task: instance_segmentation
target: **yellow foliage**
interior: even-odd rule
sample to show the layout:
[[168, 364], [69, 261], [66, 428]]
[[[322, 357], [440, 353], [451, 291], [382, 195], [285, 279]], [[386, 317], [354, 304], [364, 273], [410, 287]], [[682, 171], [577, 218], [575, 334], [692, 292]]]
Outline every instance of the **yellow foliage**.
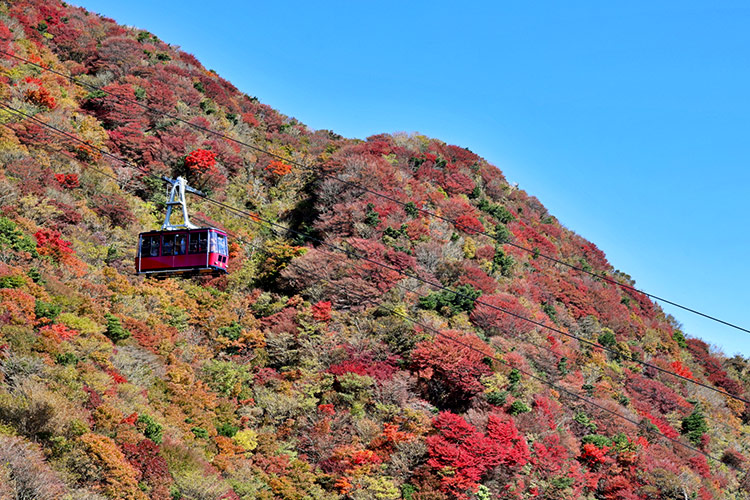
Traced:
[[57, 318], [57, 322], [61, 323], [70, 328], [78, 331], [85, 335], [90, 335], [101, 332], [105, 329], [92, 320], [86, 317], [76, 315], [72, 313], [62, 313]]
[[234, 442], [248, 452], [255, 450], [258, 445], [258, 435], [254, 430], [250, 429], [244, 429], [237, 432], [233, 438]]
[[466, 237], [464, 242], [463, 249], [464, 255], [466, 259], [472, 259], [475, 257], [477, 248], [474, 240], [470, 237]]

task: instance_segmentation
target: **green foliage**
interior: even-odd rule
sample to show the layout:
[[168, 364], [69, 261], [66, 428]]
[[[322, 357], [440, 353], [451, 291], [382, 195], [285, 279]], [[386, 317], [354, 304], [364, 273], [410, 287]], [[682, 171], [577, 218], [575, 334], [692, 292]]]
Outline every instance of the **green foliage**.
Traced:
[[34, 283], [39, 284], [44, 284], [44, 280], [40, 272], [36, 267], [33, 267], [28, 270], [27, 275], [30, 279], [31, 278]]
[[16, 224], [8, 218], [0, 216], [0, 250], [7, 248], [16, 252], [25, 252], [30, 254], [35, 258], [39, 256], [36, 250], [36, 245], [34, 241], [17, 228]]
[[613, 331], [605, 327], [602, 332], [598, 338], [598, 343], [603, 346], [608, 347], [612, 347], [616, 346], [617, 342]]
[[477, 203], [477, 207], [481, 210], [489, 214], [503, 224], [507, 224], [516, 218], [502, 205], [490, 202], [486, 199], [482, 199]]
[[478, 500], [489, 500], [493, 499], [491, 491], [487, 486], [480, 484], [477, 489], [474, 497]]
[[380, 224], [381, 220], [378, 212], [374, 208], [374, 204], [368, 203], [366, 207], [365, 217], [364, 222], [368, 225], [374, 227]]
[[542, 302], [541, 307], [543, 311], [555, 324], [558, 320], [556, 314], [556, 310], [553, 304], [548, 303], [546, 302]]
[[562, 357], [558, 363], [557, 368], [559, 373], [563, 376], [567, 375], [569, 373], [568, 360], [566, 357]]
[[203, 380], [214, 390], [226, 396], [236, 396], [241, 392], [243, 383], [247, 382], [250, 378], [247, 367], [235, 363], [231, 361], [210, 360], [203, 365], [201, 372]]
[[681, 348], [686, 348], [688, 347], [686, 339], [683, 332], [679, 329], [675, 329], [673, 332], [672, 337], [677, 343]]
[[597, 430], [597, 424], [593, 422], [587, 414], [583, 412], [577, 412], [575, 415], [573, 420], [588, 429], [589, 431], [594, 432]]
[[557, 489], [562, 490], [569, 488], [574, 484], [575, 480], [573, 477], [567, 476], [559, 476], [551, 479], [550, 484], [552, 487]]
[[401, 486], [401, 495], [404, 500], [412, 500], [413, 496], [417, 491], [416, 487], [409, 483], [403, 483]]
[[614, 444], [611, 439], [605, 436], [596, 434], [590, 434], [582, 437], [582, 444], [593, 444], [599, 448], [610, 447]]
[[700, 407], [696, 406], [692, 413], [683, 419], [681, 425], [682, 434], [686, 435], [693, 444], [699, 445], [701, 440], [701, 436], [708, 431], [708, 426], [704, 415]]
[[240, 428], [230, 423], [220, 423], [216, 428], [217, 432], [219, 435], [231, 438], [235, 436]]
[[162, 442], [162, 426], [152, 417], [146, 414], [141, 414], [136, 421], [136, 426], [147, 438], [151, 439], [154, 443], [159, 444]]
[[11, 289], [15, 289], [23, 287], [27, 283], [23, 276], [17, 275], [11, 275], [9, 276], [4, 276], [0, 277], [0, 289], [5, 288]]
[[201, 427], [194, 427], [190, 430], [196, 438], [203, 439], [208, 439], [209, 435], [207, 430]]
[[486, 398], [489, 403], [497, 406], [501, 406], [505, 404], [508, 396], [508, 392], [504, 391], [493, 391], [486, 394]]
[[511, 415], [518, 415], [524, 413], [530, 412], [531, 408], [524, 402], [520, 400], [516, 400], [509, 406], [508, 413]]
[[234, 320], [231, 325], [224, 327], [219, 328], [218, 333], [220, 336], [225, 337], [233, 341], [238, 340], [241, 334], [243, 329], [241, 325]]
[[39, 300], [37, 300], [35, 304], [35, 313], [38, 318], [45, 318], [53, 320], [59, 315], [61, 311], [61, 307], [55, 304], [49, 303]]
[[517, 389], [522, 377], [520, 371], [514, 367], [510, 372], [508, 376], [509, 384], [509, 390], [514, 391]]
[[107, 313], [105, 316], [107, 323], [105, 334], [111, 340], [115, 343], [126, 338], [130, 337], [130, 332], [123, 328], [121, 323], [119, 319], [113, 315]]
[[78, 357], [74, 353], [69, 352], [63, 353], [55, 355], [55, 363], [66, 366], [71, 365], [76, 365], [78, 361]]
[[383, 231], [384, 240], [386, 236], [393, 239], [397, 239], [402, 236], [406, 236], [406, 226], [404, 223], [399, 229], [395, 229], [389, 226]]
[[473, 288], [470, 284], [457, 286], [455, 291], [443, 290], [437, 292], [433, 292], [428, 295], [419, 298], [419, 306], [424, 309], [433, 310], [452, 316], [463, 311], [469, 312], [474, 309], [476, 299], [481, 295], [481, 291]]
[[492, 271], [494, 272], [499, 271], [502, 276], [506, 277], [510, 277], [512, 274], [512, 268], [514, 263], [514, 259], [510, 255], [506, 254], [499, 246], [496, 249], [495, 254], [493, 260], [493, 266]]
[[418, 217], [420, 212], [415, 204], [416, 203], [409, 201], [404, 207], [404, 209], [407, 215], [412, 218], [416, 218]]

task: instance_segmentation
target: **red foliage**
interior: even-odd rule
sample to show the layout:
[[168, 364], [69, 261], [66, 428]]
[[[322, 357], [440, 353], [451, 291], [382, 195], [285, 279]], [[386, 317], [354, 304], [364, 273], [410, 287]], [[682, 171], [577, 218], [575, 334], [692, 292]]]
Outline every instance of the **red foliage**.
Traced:
[[724, 369], [719, 359], [709, 353], [708, 346], [706, 343], [698, 339], [691, 338], [687, 340], [688, 350], [692, 353], [696, 360], [705, 370], [708, 374], [708, 380], [715, 385], [724, 389], [731, 394], [740, 395], [744, 394], [744, 389], [740, 383], [730, 378]]
[[77, 330], [71, 329], [66, 326], [62, 324], [55, 324], [46, 326], [40, 329], [40, 335], [50, 338], [58, 342], [69, 340], [78, 335], [79, 333]]
[[37, 250], [40, 255], [49, 256], [53, 257], [58, 262], [65, 259], [65, 257], [74, 253], [74, 250], [70, 247], [72, 243], [68, 241], [63, 240], [59, 231], [47, 229], [41, 229], [34, 235], [37, 241]]
[[696, 454], [688, 460], [690, 467], [703, 478], [708, 478], [711, 474], [709, 465], [705, 456]]
[[330, 301], [320, 301], [312, 306], [312, 315], [314, 320], [321, 322], [327, 322], [331, 319], [331, 315], [332, 305]]
[[677, 360], [670, 364], [671, 370], [675, 373], [686, 378], [693, 379], [693, 375], [689, 368], [685, 367], [681, 361]]
[[318, 407], [318, 411], [323, 414], [328, 416], [332, 416], [336, 414], [333, 404], [319, 404]]
[[127, 443], [122, 445], [122, 451], [126, 458], [135, 469], [139, 472], [142, 479], [153, 485], [158, 481], [165, 481], [169, 479], [169, 473], [168, 466], [165, 459], [159, 453], [161, 448], [147, 437], [136, 445]]
[[41, 86], [35, 89], [28, 89], [24, 94], [25, 101], [40, 107], [45, 107], [51, 110], [55, 108], [56, 102], [54, 98], [46, 88]]
[[467, 214], [463, 214], [455, 219], [455, 224], [456, 228], [469, 234], [476, 234], [484, 231], [484, 227], [478, 219], [472, 215]]
[[468, 284], [481, 291], [485, 294], [489, 294], [494, 293], [497, 287], [497, 282], [491, 277], [486, 274], [483, 270], [473, 263], [468, 262], [464, 264], [464, 271], [459, 280], [459, 284]]
[[283, 377], [275, 369], [268, 367], [263, 367], [258, 370], [254, 377], [255, 384], [262, 386], [266, 384], [271, 380], [279, 380]]
[[398, 358], [395, 356], [389, 356], [386, 360], [375, 361], [370, 353], [355, 353], [351, 349], [347, 349], [348, 356], [346, 360], [331, 366], [327, 371], [338, 376], [347, 373], [353, 373], [364, 376], [369, 376], [380, 382], [390, 379], [397, 369]]
[[509, 227], [511, 231], [520, 243], [533, 249], [537, 249], [546, 255], [555, 255], [557, 252], [557, 247], [546, 238], [530, 226], [520, 221], [517, 221], [510, 223]]
[[556, 433], [547, 436], [543, 441], [536, 441], [533, 446], [534, 452], [534, 456], [531, 461], [535, 468], [546, 476], [554, 475], [561, 470], [567, 460], [569, 453], [565, 447], [560, 445], [560, 436]]
[[628, 391], [635, 400], [634, 405], [638, 408], [642, 408], [645, 403], [647, 408], [654, 408], [658, 413], [665, 414], [680, 409], [686, 409], [690, 407], [686, 400], [673, 390], [658, 381], [630, 371], [626, 369], [625, 371], [626, 377], [625, 384]]
[[134, 426], [139, 416], [137, 412], [133, 412], [132, 414], [125, 418], [120, 422], [121, 424], [130, 425]]
[[203, 174], [210, 172], [212, 168], [216, 166], [216, 156], [214, 152], [203, 149], [198, 149], [193, 151], [186, 156], [184, 161], [185, 165], [192, 173]]
[[679, 438], [679, 434], [667, 421], [662, 418], [653, 415], [647, 411], [641, 411], [640, 413], [646, 418], [654, 425], [658, 428], [661, 433], [670, 438]]
[[78, 175], [74, 173], [69, 174], [54, 174], [56, 179], [62, 188], [67, 189], [74, 189], [80, 186]]
[[607, 458], [606, 454], [609, 450], [609, 447], [598, 448], [594, 443], [585, 443], [583, 447], [581, 454], [579, 458], [585, 463], [591, 467], [595, 467], [606, 462]]
[[440, 406], [449, 407], [460, 407], [484, 389], [480, 381], [481, 377], [490, 373], [489, 367], [484, 363], [484, 357], [492, 355], [492, 350], [476, 336], [456, 331], [445, 331], [450, 338], [438, 336], [431, 340], [420, 342], [411, 353], [412, 368], [424, 383], [431, 399]]
[[451, 194], [469, 194], [475, 189], [475, 183], [471, 178], [459, 172], [455, 172], [445, 176], [444, 186], [447, 192]]
[[440, 472], [449, 471], [453, 473], [443, 475], [441, 479], [441, 489], [455, 498], [468, 498], [468, 494], [476, 491], [478, 482], [487, 471], [502, 466], [509, 470], [515, 470], [526, 464], [529, 459], [529, 450], [525, 440], [518, 431], [512, 419], [504, 420], [496, 414], [489, 414], [486, 433], [478, 432], [475, 427], [467, 423], [461, 416], [448, 412], [441, 412], [432, 422], [438, 433], [426, 439], [429, 457], [427, 464]]
[[500, 294], [484, 296], [477, 303], [470, 316], [470, 320], [476, 325], [488, 332], [494, 334], [508, 334], [516, 336], [526, 334], [534, 328], [534, 324], [522, 318], [530, 318], [530, 314], [519, 302], [517, 298], [509, 294], [500, 293]]

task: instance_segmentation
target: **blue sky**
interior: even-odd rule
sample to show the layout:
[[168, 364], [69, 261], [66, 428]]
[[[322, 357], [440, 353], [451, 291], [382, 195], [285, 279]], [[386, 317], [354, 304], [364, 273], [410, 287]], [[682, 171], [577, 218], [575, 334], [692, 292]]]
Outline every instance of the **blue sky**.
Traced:
[[[399, 131], [417, 132], [471, 149], [501, 169], [508, 179], [538, 198], [563, 224], [599, 245], [615, 267], [633, 276], [640, 288], [750, 329], [747, 285], [750, 281], [748, 218], [750, 168], [750, 6], [744, 2], [665, 1], [661, 2], [392, 2], [240, 2], [77, 0], [77, 4], [126, 24], [145, 29], [190, 53], [242, 90], [314, 129], [329, 129], [352, 139]], [[721, 346], [727, 354], [740, 353], [750, 357], [750, 335], [665, 306], [685, 327], [686, 332]]]

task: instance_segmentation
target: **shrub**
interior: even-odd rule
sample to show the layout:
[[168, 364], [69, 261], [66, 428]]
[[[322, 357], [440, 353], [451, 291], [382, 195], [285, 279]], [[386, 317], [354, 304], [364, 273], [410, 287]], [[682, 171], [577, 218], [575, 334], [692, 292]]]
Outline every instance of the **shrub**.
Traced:
[[411, 202], [406, 203], [404, 207], [406, 214], [410, 217], [414, 218], [418, 217], [420, 212], [419, 211], [414, 203], [414, 202], [409, 201]]
[[381, 220], [379, 214], [375, 209], [374, 204], [368, 203], [366, 207], [365, 218], [364, 223], [370, 226], [375, 227], [380, 224]]
[[251, 378], [246, 366], [242, 366], [229, 361], [211, 360], [204, 364], [201, 371], [203, 380], [214, 390], [226, 396], [236, 396], [241, 392], [243, 383], [247, 382]]
[[238, 427], [229, 423], [220, 423], [216, 428], [217, 432], [219, 435], [231, 438], [235, 436], [239, 429]]
[[207, 430], [201, 427], [193, 427], [191, 430], [195, 437], [201, 439], [208, 439], [209, 435]]
[[239, 431], [234, 435], [233, 439], [235, 443], [247, 451], [253, 451], [258, 445], [258, 435], [254, 430], [250, 429], [244, 429]]
[[494, 272], [499, 271], [501, 275], [505, 277], [509, 277], [512, 275], [512, 271], [514, 260], [511, 256], [505, 253], [502, 249], [498, 247], [495, 252], [493, 259], [493, 266], [492, 271]]
[[107, 325], [105, 335], [109, 338], [115, 343], [126, 338], [130, 337], [131, 333], [123, 328], [119, 319], [113, 315], [107, 313], [105, 317], [107, 321]]
[[55, 304], [49, 303], [39, 300], [37, 300], [35, 306], [35, 313], [38, 318], [45, 318], [51, 320], [53, 320], [60, 314], [61, 308], [60, 306]]
[[607, 328], [604, 328], [602, 333], [598, 336], [598, 343], [603, 346], [608, 347], [612, 347], [617, 344], [615, 336], [613, 331]]
[[474, 335], [448, 330], [451, 339], [441, 336], [436, 337], [432, 340], [420, 342], [411, 354], [412, 368], [423, 382], [429, 397], [438, 406], [454, 408], [460, 408], [470, 401], [474, 396], [482, 392], [484, 388], [479, 379], [491, 372], [483, 359], [492, 353], [490, 348]]
[[[37, 446], [27, 442], [20, 438], [7, 436], [0, 434], [0, 480], [7, 489], [0, 485], [0, 498], [31, 499], [38, 499], [51, 500], [63, 497], [66, 492], [65, 485], [49, 467], [41, 450]], [[2, 473], [3, 469], [7, 470], [9, 478], [4, 478]], [[7, 497], [2, 494], [7, 493]]]
[[27, 283], [23, 276], [17, 275], [12, 275], [10, 276], [4, 276], [0, 277], [0, 288], [16, 289], [22, 287]]
[[32, 257], [38, 257], [35, 243], [31, 239], [18, 229], [15, 223], [9, 219], [4, 217], [0, 217], [0, 249], [7, 248], [15, 252], [21, 252], [31, 254]]
[[142, 413], [138, 418], [136, 422], [136, 427], [148, 438], [152, 441], [157, 444], [161, 443], [162, 439], [162, 426], [150, 416]]
[[486, 394], [486, 398], [489, 403], [498, 406], [503, 406], [506, 402], [508, 393], [504, 391], [494, 391]]
[[682, 434], [686, 435], [691, 442], [696, 445], [700, 445], [702, 436], [708, 431], [708, 426], [706, 422], [705, 417], [699, 407], [696, 407], [691, 414], [684, 418], [681, 425]]
[[520, 400], [515, 400], [508, 409], [508, 413], [515, 416], [524, 413], [530, 412], [531, 408], [527, 404]]
[[447, 315], [452, 316], [463, 311], [473, 311], [476, 299], [483, 293], [468, 284], [456, 287], [455, 291], [445, 290], [431, 293], [426, 296], [420, 297], [419, 302], [419, 306], [424, 309], [433, 310], [446, 313]]

